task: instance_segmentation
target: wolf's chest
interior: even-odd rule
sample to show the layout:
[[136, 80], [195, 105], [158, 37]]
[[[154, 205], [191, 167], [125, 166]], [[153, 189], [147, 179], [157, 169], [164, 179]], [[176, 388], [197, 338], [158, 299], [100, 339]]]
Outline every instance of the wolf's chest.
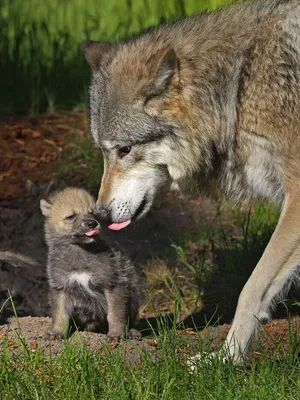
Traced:
[[276, 154], [267, 149], [262, 146], [257, 145], [252, 147], [245, 165], [245, 176], [251, 197], [259, 197], [268, 199], [280, 203], [283, 198], [283, 178], [281, 169], [276, 159]]
[[284, 194], [284, 181], [281, 160], [275, 145], [268, 139], [243, 130], [238, 138], [236, 150], [232, 153], [233, 157], [229, 157], [227, 166], [224, 170], [227, 172], [225, 182], [227, 193], [233, 198], [239, 200], [258, 198], [262, 198], [279, 203], [283, 202]]

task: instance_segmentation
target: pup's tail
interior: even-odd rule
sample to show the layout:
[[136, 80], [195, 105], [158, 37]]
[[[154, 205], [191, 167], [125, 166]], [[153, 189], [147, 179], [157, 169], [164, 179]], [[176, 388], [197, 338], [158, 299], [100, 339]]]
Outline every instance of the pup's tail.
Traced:
[[4, 261], [9, 263], [10, 264], [14, 267], [20, 268], [27, 267], [35, 267], [39, 266], [39, 263], [30, 257], [18, 252], [15, 252], [7, 250], [0, 250], [0, 261]]

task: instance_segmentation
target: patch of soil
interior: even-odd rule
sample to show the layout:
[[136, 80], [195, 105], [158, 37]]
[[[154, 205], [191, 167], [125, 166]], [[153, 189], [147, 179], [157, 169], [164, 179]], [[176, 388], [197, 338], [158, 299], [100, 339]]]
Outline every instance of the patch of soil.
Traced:
[[[0, 345], [2, 345], [4, 340], [8, 339], [8, 346], [13, 354], [18, 354], [23, 352], [24, 343], [30, 350], [34, 351], [38, 348], [48, 355], [54, 356], [60, 353], [64, 347], [64, 340], [49, 340], [44, 338], [51, 325], [51, 319], [48, 317], [30, 317], [16, 318], [12, 318], [8, 324], [0, 326]], [[119, 349], [124, 346], [126, 347], [126, 359], [130, 362], [139, 362], [141, 354], [136, 347], [137, 346], [149, 352], [154, 352], [157, 346], [157, 342], [154, 338], [143, 340], [137, 340], [133, 339], [119, 343], [114, 342], [108, 343], [104, 334], [89, 332], [75, 332], [68, 340], [77, 345], [86, 345], [93, 351], [104, 349], [108, 346], [113, 349], [115, 348]]]
[[[62, 352], [64, 345], [64, 340], [49, 340], [45, 339], [45, 335], [50, 328], [51, 320], [49, 317], [24, 317], [19, 319], [12, 318], [8, 324], [0, 326], [0, 346], [7, 340], [9, 350], [13, 354], [17, 354], [22, 353], [25, 344], [30, 351], [36, 351], [37, 347], [47, 355], [54, 356]], [[91, 332], [75, 332], [68, 340], [78, 345], [86, 345], [93, 351], [104, 351], [108, 347], [116, 351], [121, 351], [125, 357], [125, 361], [131, 364], [138, 364], [141, 360], [141, 349], [150, 353], [153, 360], [155, 360], [159, 354], [159, 339], [151, 337], [145, 337], [141, 340], [131, 340], [109, 343], [105, 340], [105, 335]], [[291, 333], [296, 340], [300, 340], [300, 317], [295, 317], [289, 321], [282, 319], [275, 320], [268, 324], [264, 325], [261, 338], [253, 353], [253, 357], [260, 358], [267, 351], [275, 351], [277, 356], [283, 356], [291, 343], [290, 339]], [[227, 334], [230, 328], [229, 324], [223, 324], [222, 326], [214, 327], [209, 327], [201, 331], [197, 332], [190, 328], [176, 331], [189, 345], [185, 348], [192, 355], [196, 354], [201, 341], [208, 351], [219, 349]], [[178, 359], [186, 355], [181, 353], [179, 348], [178, 353]]]
[[83, 113], [77, 112], [59, 112], [61, 113], [45, 114], [33, 116], [10, 117], [4, 121], [0, 121], [0, 199], [15, 199], [25, 194], [28, 183], [33, 182], [46, 183], [51, 180], [56, 169], [59, 155], [62, 150], [67, 143], [69, 136], [76, 132], [82, 133], [86, 132], [86, 122]]

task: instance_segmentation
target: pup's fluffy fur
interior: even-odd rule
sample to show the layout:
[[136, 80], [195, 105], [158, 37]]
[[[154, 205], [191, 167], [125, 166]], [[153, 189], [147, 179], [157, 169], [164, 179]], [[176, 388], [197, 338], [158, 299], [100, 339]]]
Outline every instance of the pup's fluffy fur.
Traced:
[[45, 235], [48, 248], [48, 257], [47, 270], [51, 295], [52, 316], [53, 320], [50, 336], [55, 337], [62, 337], [68, 333], [69, 319], [73, 318], [76, 324], [88, 330], [106, 332], [108, 337], [115, 340], [123, 336], [128, 325], [130, 336], [136, 337], [141, 335], [138, 331], [132, 328], [138, 314], [139, 302], [139, 279], [134, 266], [130, 260], [116, 248], [107, 246], [100, 238], [98, 232], [100, 228], [92, 213], [95, 203], [91, 195], [84, 190], [76, 188], [67, 188], [51, 197], [48, 201], [42, 199], [40, 203], [41, 211], [46, 218], [45, 223]]

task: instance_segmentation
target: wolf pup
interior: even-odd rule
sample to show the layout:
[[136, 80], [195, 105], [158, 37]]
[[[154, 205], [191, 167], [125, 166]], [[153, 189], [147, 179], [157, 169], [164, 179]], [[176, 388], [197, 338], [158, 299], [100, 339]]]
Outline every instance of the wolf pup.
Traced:
[[262, 197], [281, 204], [282, 212], [277, 227], [263, 255], [241, 293], [233, 323], [225, 344], [225, 349], [235, 362], [242, 361], [249, 356], [253, 336], [261, 321], [266, 321], [275, 297], [286, 285], [300, 260], [300, 5], [299, 0], [262, 0], [240, 3], [212, 12], [185, 18], [151, 29], [132, 39], [118, 44], [84, 41], [85, 56], [93, 71], [89, 94], [91, 132], [96, 146], [102, 150], [105, 168], [95, 214], [99, 220], [106, 220], [112, 229], [123, 228], [133, 221], [144, 216], [152, 206], [154, 197], [162, 185], [169, 181], [170, 186], [188, 195], [224, 193], [234, 200]]
[[131, 261], [117, 249], [110, 248], [99, 239], [100, 229], [98, 222], [93, 218], [92, 211], [96, 203], [91, 195], [83, 189], [73, 188], [68, 188], [50, 197], [46, 202], [43, 198], [40, 202], [41, 211], [46, 218], [45, 223], [45, 236], [48, 247], [48, 257], [47, 270], [51, 295], [52, 317], [52, 326], [49, 336], [55, 338], [60, 338], [67, 334], [69, 325], [69, 319], [73, 318], [76, 323], [87, 330], [93, 331], [108, 332], [107, 337], [113, 341], [124, 336], [127, 324], [130, 330], [128, 334], [132, 337], [141, 337], [140, 333], [132, 328], [138, 314], [139, 302], [138, 288], [139, 284], [135, 268]]

